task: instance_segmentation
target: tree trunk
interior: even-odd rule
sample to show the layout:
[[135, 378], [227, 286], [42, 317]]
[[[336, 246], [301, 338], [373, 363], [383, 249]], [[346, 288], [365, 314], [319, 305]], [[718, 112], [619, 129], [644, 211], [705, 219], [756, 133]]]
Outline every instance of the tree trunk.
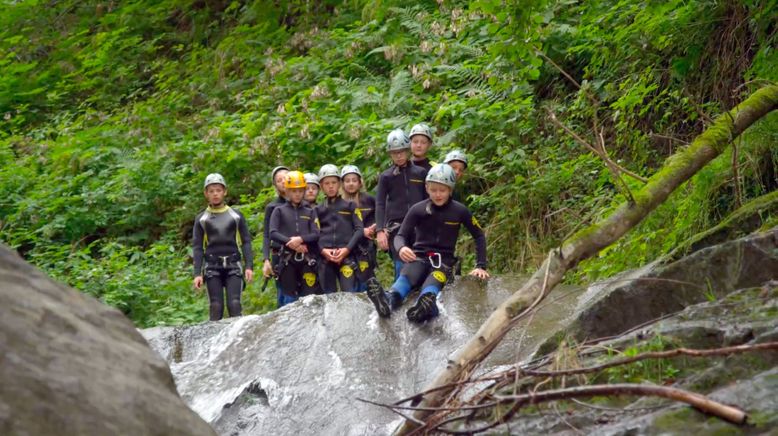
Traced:
[[[634, 201], [621, 204], [610, 216], [576, 233], [559, 248], [552, 251], [538, 270], [521, 288], [498, 307], [482, 325], [474, 336], [448, 360], [446, 365], [427, 387], [425, 391], [452, 384], [468, 377], [478, 364], [486, 358], [518, 320], [518, 316], [537, 303], [557, 284], [561, 281], [565, 273], [581, 261], [594, 255], [617, 240], [636, 225], [661, 203], [679, 186], [688, 180], [710, 161], [721, 154], [732, 140], [759, 119], [778, 107], [778, 86], [772, 85], [758, 90], [737, 107], [722, 115], [687, 147], [668, 158], [662, 168], [650, 178], [645, 186], [634, 194]], [[435, 390], [425, 395], [418, 407], [438, 407], [445, 401], [453, 388]], [[403, 435], [417, 428], [418, 424], [408, 420], [395, 433]], [[418, 411], [413, 416], [422, 422], [432, 412]]]

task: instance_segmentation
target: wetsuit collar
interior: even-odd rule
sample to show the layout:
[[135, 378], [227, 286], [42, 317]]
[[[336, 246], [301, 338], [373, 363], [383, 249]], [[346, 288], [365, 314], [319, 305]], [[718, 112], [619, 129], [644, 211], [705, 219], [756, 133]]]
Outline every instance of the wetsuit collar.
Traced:
[[209, 205], [206, 210], [210, 213], [221, 213], [225, 212], [229, 209], [229, 205], [223, 204], [222, 206], [214, 208]]

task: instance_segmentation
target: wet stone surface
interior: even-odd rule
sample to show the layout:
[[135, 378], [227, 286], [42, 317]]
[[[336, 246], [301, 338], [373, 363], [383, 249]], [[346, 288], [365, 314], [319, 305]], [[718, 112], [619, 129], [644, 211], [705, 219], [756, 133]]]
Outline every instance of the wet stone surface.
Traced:
[[[388, 434], [399, 422], [397, 415], [385, 409], [360, 402], [357, 397], [382, 402], [392, 402], [420, 391], [445, 363], [446, 357], [473, 335], [486, 317], [509, 295], [522, 285], [521, 277], [497, 277], [485, 284], [472, 278], [459, 279], [443, 291], [439, 303], [441, 317], [421, 325], [412, 324], [405, 318], [405, 311], [414, 301], [410, 300], [389, 319], [380, 319], [365, 295], [342, 293], [324, 296], [311, 296], [280, 310], [261, 316], [250, 316], [187, 327], [146, 329], [143, 333], [152, 347], [170, 364], [179, 392], [186, 402], [221, 434]], [[508, 364], [525, 357], [556, 328], [548, 328], [569, 315], [572, 305], [549, 304], [534, 317], [533, 331], [525, 332], [520, 327], [493, 353], [486, 366]], [[574, 288], [558, 288], [559, 294], [573, 299], [581, 290]]]

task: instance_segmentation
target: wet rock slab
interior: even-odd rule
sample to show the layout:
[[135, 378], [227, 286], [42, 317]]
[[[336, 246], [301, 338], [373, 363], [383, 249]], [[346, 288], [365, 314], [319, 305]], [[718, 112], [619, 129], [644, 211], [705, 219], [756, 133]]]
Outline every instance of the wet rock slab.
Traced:
[[[272, 313], [186, 327], [149, 329], [142, 332], [149, 342], [169, 363], [182, 397], [222, 435], [280, 434], [339, 434], [343, 435], [388, 434], [398, 422], [398, 417], [390, 411], [358, 401], [358, 398], [390, 403], [421, 390], [454, 350], [467, 340], [501, 301], [521, 286], [523, 279], [516, 277], [500, 277], [484, 283], [469, 278], [459, 279], [443, 292], [440, 301], [441, 317], [422, 325], [410, 324], [404, 315], [409, 303], [389, 319], [380, 319], [365, 295], [342, 293], [324, 296], [312, 296]], [[525, 335], [519, 328], [490, 356], [489, 365], [509, 364], [527, 355], [556, 328], [551, 328]], [[551, 324], [566, 317], [572, 305], [557, 304], [548, 306], [536, 316], [537, 322]], [[572, 300], [581, 290], [564, 288]]]

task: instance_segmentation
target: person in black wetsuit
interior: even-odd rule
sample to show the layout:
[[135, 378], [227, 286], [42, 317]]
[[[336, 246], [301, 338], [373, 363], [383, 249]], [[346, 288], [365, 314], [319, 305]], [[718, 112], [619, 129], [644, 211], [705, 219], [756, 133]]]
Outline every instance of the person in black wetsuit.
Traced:
[[[450, 198], [455, 184], [454, 170], [448, 164], [438, 164], [431, 169], [426, 178], [426, 185], [430, 198], [414, 205], [409, 211], [395, 240], [396, 248], [404, 264], [400, 276], [394, 283], [388, 293], [383, 290], [376, 279], [369, 280], [367, 294], [381, 317], [388, 317], [393, 309], [398, 308], [414, 287], [420, 286], [420, 295], [413, 306], [406, 313], [408, 319], [414, 322], [423, 322], [438, 315], [437, 296], [452, 275], [451, 267], [454, 260], [454, 254], [460, 226], [464, 225], [475, 239], [476, 251], [476, 266], [469, 274], [482, 279], [490, 278], [487, 271], [486, 240], [483, 232], [477, 221], [466, 207]], [[411, 247], [407, 242], [407, 236], [415, 231], [416, 239]]]
[[401, 129], [395, 129], [387, 136], [387, 148], [394, 165], [382, 173], [379, 177], [376, 195], [376, 240], [380, 249], [389, 252], [394, 264], [395, 279], [399, 276], [403, 264], [394, 248], [393, 241], [409, 208], [418, 202], [428, 197], [423, 184], [427, 172], [423, 168], [410, 164], [409, 159], [410, 140]]
[[[272, 242], [269, 234], [270, 228], [270, 219], [275, 208], [285, 203], [285, 180], [289, 170], [286, 166], [276, 166], [271, 173], [271, 179], [277, 194], [276, 198], [266, 205], [264, 213], [263, 238], [263, 275], [267, 281], [274, 274], [274, 270], [278, 263], [279, 258], [278, 256], [281, 246]], [[282, 307], [290, 301], [285, 301], [280, 282], [276, 276], [275, 284], [277, 292], [277, 308]]]
[[362, 191], [362, 174], [358, 167], [353, 165], [345, 165], [340, 172], [343, 188], [343, 199], [353, 202], [360, 211], [363, 224], [363, 238], [357, 246], [357, 251], [353, 253], [360, 273], [358, 276], [357, 291], [361, 292], [366, 290], [366, 279], [374, 276], [377, 265], [377, 252], [375, 242], [375, 198], [369, 194]]
[[[220, 174], [213, 173], [207, 176], [204, 185], [204, 193], [209, 206], [195, 217], [192, 240], [194, 264], [194, 288], [201, 289], [204, 280], [208, 291], [210, 303], [210, 321], [222, 320], [224, 308], [224, 291], [226, 290], [228, 312], [230, 317], [241, 315], [241, 293], [245, 282], [250, 282], [253, 278], [253, 254], [251, 244], [251, 236], [244, 215], [223, 203], [227, 190], [226, 182]], [[245, 262], [245, 270], [241, 262]]]
[[320, 189], [319, 180], [318, 175], [311, 173], [305, 173], [304, 176], [306, 183], [306, 189], [304, 197], [304, 200], [308, 202], [310, 206], [314, 206], [317, 204], [318, 196]]
[[286, 175], [285, 188], [287, 202], [273, 210], [270, 222], [270, 236], [272, 240], [281, 246], [277, 268], [277, 274], [284, 296], [285, 304], [289, 304], [302, 296], [318, 293], [317, 272], [317, 260], [310, 248], [319, 238], [319, 223], [315, 208], [303, 200], [306, 189], [306, 185], [303, 173], [296, 171], [291, 171]]
[[320, 249], [321, 263], [319, 275], [323, 293], [335, 293], [339, 282], [341, 292], [353, 292], [356, 288], [356, 276], [359, 270], [353, 255], [359, 243], [363, 237], [363, 227], [361, 213], [354, 203], [343, 199], [339, 195], [340, 181], [340, 173], [335, 165], [328, 164], [321, 167], [319, 174], [320, 184], [325, 197], [321, 204], [317, 206], [317, 212], [321, 225], [321, 230], [318, 244]]
[[[446, 154], [444, 159], [444, 163], [449, 164], [455, 172], [456, 180], [458, 183], [466, 171], [468, 163], [467, 156], [461, 150], [453, 150]], [[455, 189], [452, 195], [452, 199], [461, 202], [463, 201], [458, 191]]]
[[412, 163], [423, 168], [428, 172], [436, 162], [431, 162], [427, 157], [428, 150], [432, 145], [433, 138], [431, 128], [426, 124], [420, 123], [413, 126], [409, 134], [411, 145]]

